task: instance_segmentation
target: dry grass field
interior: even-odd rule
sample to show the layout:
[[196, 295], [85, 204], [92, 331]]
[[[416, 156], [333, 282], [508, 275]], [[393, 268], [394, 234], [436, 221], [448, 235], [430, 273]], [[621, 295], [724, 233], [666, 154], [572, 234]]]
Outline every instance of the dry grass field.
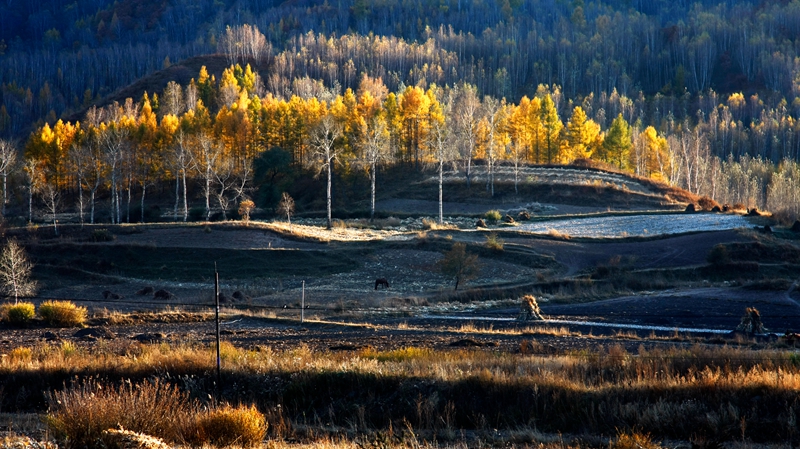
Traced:
[[[424, 182], [383, 201], [396, 209], [375, 220], [338, 220], [330, 231], [311, 219], [282, 222], [62, 226], [58, 238], [46, 227], [11, 228], [4, 231], [26, 245], [41, 289], [30, 302], [38, 311], [46, 300], [68, 300], [86, 313], [74, 327], [60, 327], [38, 315], [23, 324], [0, 323], [0, 447], [223, 447], [230, 446], [336, 448], [395, 447], [684, 448], [795, 447], [800, 443], [800, 354], [798, 350], [800, 248], [795, 233], [777, 226], [770, 235], [751, 229], [771, 222], [760, 216], [745, 228], [634, 237], [622, 234], [589, 239], [558, 231], [535, 233], [513, 223], [491, 222], [478, 229], [473, 224], [491, 209], [512, 210], [530, 203], [510, 197], [497, 203], [480, 197], [467, 209], [455, 194], [447, 206], [462, 212], [443, 225], [412, 214], [425, 206]], [[532, 212], [532, 223], [634, 215], [666, 220], [681, 206], [659, 188], [606, 174], [605, 185], [589, 179], [566, 193], [569, 198], [593, 192], [610, 205], [600, 208], [556, 198]], [[438, 263], [457, 242], [479, 260], [478, 274], [458, 286], [438, 269]], [[218, 378], [213, 288], [215, 263], [221, 282], [220, 367]], [[734, 332], [747, 308], [758, 308], [765, 333]], [[517, 320], [524, 295], [535, 295], [546, 321]], [[390, 288], [375, 288], [377, 278], [387, 278]], [[546, 172], [529, 175], [545, 179]]]

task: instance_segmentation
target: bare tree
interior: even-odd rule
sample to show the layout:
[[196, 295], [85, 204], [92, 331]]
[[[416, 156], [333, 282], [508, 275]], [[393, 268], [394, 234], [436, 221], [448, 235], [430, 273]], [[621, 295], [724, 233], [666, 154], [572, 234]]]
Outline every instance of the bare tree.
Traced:
[[506, 145], [506, 157], [513, 162], [514, 184], [515, 192], [518, 196], [518, 182], [521, 169], [521, 165], [524, 161], [524, 157], [523, 144], [518, 142], [511, 142]]
[[452, 140], [452, 134], [446, 121], [438, 121], [432, 121], [430, 131], [428, 135], [428, 145], [433, 151], [438, 169], [438, 188], [439, 210], [438, 222], [443, 224], [443, 173], [445, 163], [455, 160], [458, 155]]
[[170, 81], [167, 85], [160, 99], [160, 105], [159, 112], [162, 116], [167, 115], [173, 115], [178, 116], [186, 110], [186, 106], [184, 102], [184, 98], [182, 89], [180, 85], [174, 81]]
[[494, 166], [498, 155], [495, 148], [497, 143], [500, 122], [504, 119], [504, 115], [506, 111], [505, 104], [505, 100], [499, 101], [492, 97], [487, 96], [484, 100], [484, 120], [486, 124], [487, 136], [486, 148], [487, 170], [487, 190], [490, 191], [491, 196], [494, 196]]
[[212, 174], [215, 186], [214, 193], [223, 214], [223, 219], [227, 220], [227, 211], [231, 202], [235, 203], [244, 196], [247, 183], [250, 178], [250, 163], [243, 164], [242, 170], [237, 172], [236, 168], [236, 164], [233, 158], [223, 158], [222, 162], [216, 164], [212, 169]]
[[314, 164], [318, 167], [319, 171], [326, 170], [327, 174], [327, 193], [326, 197], [327, 207], [327, 229], [332, 229], [332, 223], [331, 211], [332, 207], [332, 170], [334, 161], [336, 160], [341, 150], [336, 145], [337, 139], [342, 135], [343, 129], [341, 125], [335, 121], [332, 115], [328, 114], [321, 119], [311, 131], [309, 138], [309, 145], [312, 150], [311, 156], [314, 160]]
[[13, 170], [16, 164], [17, 158], [17, 150], [11, 141], [0, 139], [0, 174], [3, 178], [2, 216], [5, 216], [6, 212], [6, 205], [8, 201], [7, 196], [7, 180], [8, 176]]
[[188, 138], [184, 132], [180, 130], [175, 139], [175, 143], [169, 156], [169, 162], [172, 168], [176, 178], [175, 192], [174, 221], [178, 220], [179, 203], [181, 198], [181, 188], [182, 186], [183, 217], [183, 221], [186, 222], [188, 218], [187, 189], [187, 174], [192, 162], [191, 153], [188, 147]]
[[477, 255], [466, 253], [466, 244], [459, 242], [454, 244], [450, 251], [445, 252], [443, 258], [437, 264], [439, 269], [444, 275], [452, 277], [455, 281], [455, 289], [456, 291], [460, 283], [474, 278], [478, 275], [480, 268]]
[[28, 183], [27, 189], [28, 193], [28, 222], [32, 224], [33, 212], [33, 196], [39, 192], [44, 184], [43, 170], [40, 166], [42, 162], [36, 159], [26, 159], [24, 165], [24, 169]]
[[363, 149], [362, 156], [363, 163], [369, 167], [371, 186], [371, 207], [370, 218], [374, 219], [375, 209], [376, 181], [376, 174], [378, 164], [391, 158], [390, 145], [390, 137], [385, 120], [381, 116], [376, 116], [369, 121], [362, 124], [360, 143]]
[[41, 191], [42, 195], [42, 199], [45, 205], [45, 209], [51, 216], [55, 235], [58, 235], [57, 218], [57, 214], [60, 207], [61, 199], [60, 191], [54, 181], [52, 182], [44, 182]]
[[212, 187], [212, 183], [216, 181], [216, 175], [215, 171], [218, 161], [222, 154], [222, 150], [221, 146], [214, 142], [210, 136], [203, 132], [198, 137], [198, 144], [192, 156], [193, 164], [197, 169], [204, 183], [203, 192], [205, 200], [206, 216], [206, 220], [210, 220], [211, 214], [210, 203], [210, 199], [213, 192]]
[[480, 106], [480, 101], [477, 95], [477, 87], [465, 84], [459, 89], [456, 100], [453, 117], [458, 143], [458, 147], [462, 158], [465, 164], [465, 174], [468, 188], [470, 188], [472, 159], [474, 155], [477, 144], [478, 128], [478, 117]]
[[37, 289], [37, 283], [31, 279], [31, 273], [33, 266], [27, 256], [23, 247], [13, 240], [9, 240], [0, 255], [0, 282], [2, 282], [2, 290], [8, 295], [13, 295], [15, 299], [15, 304], [18, 303], [19, 296], [31, 296], [35, 294]]
[[116, 123], [112, 123], [111, 125], [102, 130], [99, 135], [101, 142], [103, 161], [110, 171], [111, 179], [111, 195], [112, 217], [112, 223], [121, 223], [120, 194], [120, 169], [128, 143], [128, 130]]
[[291, 216], [295, 210], [295, 203], [293, 199], [287, 192], [283, 192], [280, 202], [279, 201], [277, 212], [283, 215], [284, 213], [287, 217], [287, 221], [291, 226]]

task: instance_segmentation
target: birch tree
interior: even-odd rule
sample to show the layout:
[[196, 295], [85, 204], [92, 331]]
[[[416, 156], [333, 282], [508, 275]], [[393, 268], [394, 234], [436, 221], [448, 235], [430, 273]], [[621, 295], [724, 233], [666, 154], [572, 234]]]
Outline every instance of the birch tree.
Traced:
[[443, 173], [445, 163], [455, 160], [458, 156], [457, 150], [453, 144], [451, 131], [448, 126], [445, 115], [445, 120], [436, 120], [432, 121], [427, 144], [433, 151], [433, 155], [437, 165], [438, 177], [438, 200], [439, 204], [438, 223], [443, 224]]
[[18, 302], [20, 296], [31, 296], [35, 294], [37, 289], [37, 283], [31, 279], [31, 274], [33, 266], [27, 256], [23, 247], [14, 240], [9, 240], [0, 255], [0, 279], [4, 293], [14, 296], [15, 304]]
[[308, 144], [312, 151], [311, 156], [319, 171], [325, 170], [327, 177], [326, 203], [327, 213], [327, 229], [332, 229], [332, 219], [331, 215], [332, 205], [332, 171], [334, 162], [336, 161], [341, 150], [337, 145], [337, 141], [342, 135], [343, 130], [342, 126], [335, 121], [332, 115], [328, 114], [323, 116], [310, 132]]
[[3, 178], [2, 216], [6, 216], [6, 206], [8, 202], [7, 191], [7, 181], [8, 175], [12, 172], [16, 165], [17, 157], [17, 150], [11, 141], [0, 139], [0, 174]]
[[390, 137], [385, 119], [379, 115], [374, 117], [367, 122], [361, 123], [361, 137], [360, 142], [362, 149], [362, 161], [369, 167], [369, 171], [371, 184], [371, 205], [370, 218], [374, 220], [375, 208], [376, 185], [377, 165], [391, 158], [390, 145]]

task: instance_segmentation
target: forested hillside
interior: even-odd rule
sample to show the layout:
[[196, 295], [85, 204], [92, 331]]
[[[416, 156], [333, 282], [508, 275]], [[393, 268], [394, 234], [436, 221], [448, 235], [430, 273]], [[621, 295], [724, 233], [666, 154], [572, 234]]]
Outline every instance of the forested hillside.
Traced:
[[[146, 1], [55, 0], [40, 3], [6, 2], [0, 15], [0, 134], [26, 153], [1, 171], [27, 190], [29, 205], [50, 185], [57, 191], [86, 192], [119, 199], [120, 192], [143, 200], [148, 186], [174, 181], [179, 195], [184, 175], [199, 184], [209, 209], [214, 185], [223, 192], [218, 206], [237, 200], [253, 183], [253, 162], [275, 147], [287, 152], [294, 169], [325, 167], [315, 155], [314, 133], [323, 117], [333, 117], [338, 157], [327, 161], [346, 169], [365, 167], [364, 176], [380, 164], [456, 161], [468, 180], [474, 158], [491, 170], [494, 163], [521, 164], [564, 163], [589, 157], [639, 175], [653, 177], [720, 201], [767, 208], [796, 216], [800, 207], [800, 126], [796, 121], [800, 108], [800, 2], [727, 1], [723, 2], [502, 0], [481, 2], [463, 0], [290, 2], [150, 0]], [[230, 181], [213, 180], [210, 169], [218, 162], [198, 163], [214, 148], [231, 168]], [[167, 155], [183, 151], [188, 162], [178, 169]], [[93, 182], [77, 167], [95, 159]], [[226, 64], [207, 56], [221, 54]]]

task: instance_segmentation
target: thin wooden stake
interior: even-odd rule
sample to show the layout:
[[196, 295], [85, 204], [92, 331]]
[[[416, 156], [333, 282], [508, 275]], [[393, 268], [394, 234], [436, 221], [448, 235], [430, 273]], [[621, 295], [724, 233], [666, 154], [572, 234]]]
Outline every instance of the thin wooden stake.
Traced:
[[217, 377], [217, 386], [218, 392], [221, 387], [221, 372], [220, 329], [220, 325], [219, 314], [220, 310], [219, 293], [219, 275], [216, 262], [215, 263], [215, 302], [216, 314], [215, 318], [216, 324], [216, 353], [217, 357], [216, 361]]
[[304, 312], [305, 306], [304, 302], [305, 290], [305, 282], [303, 279], [302, 284], [301, 304], [301, 323], [305, 322], [304, 321]]

